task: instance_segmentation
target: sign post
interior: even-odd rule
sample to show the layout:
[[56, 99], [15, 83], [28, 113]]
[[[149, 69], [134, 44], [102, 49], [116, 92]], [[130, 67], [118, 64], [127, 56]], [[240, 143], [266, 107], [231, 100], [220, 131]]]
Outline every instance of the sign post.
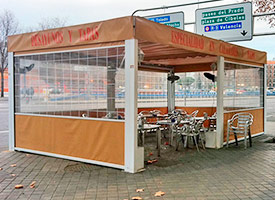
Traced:
[[151, 21], [152, 21], [163, 24], [176, 28], [178, 28], [182, 30], [184, 30], [184, 13], [182, 12], [173, 12], [175, 13], [170, 13], [157, 15], [147, 16], [145, 18]]
[[253, 27], [252, 6], [252, 2], [246, 2], [242, 3], [222, 6], [208, 8], [198, 9], [196, 11], [196, 33], [212, 38], [219, 39], [229, 42], [238, 41], [251, 40], [253, 36]]

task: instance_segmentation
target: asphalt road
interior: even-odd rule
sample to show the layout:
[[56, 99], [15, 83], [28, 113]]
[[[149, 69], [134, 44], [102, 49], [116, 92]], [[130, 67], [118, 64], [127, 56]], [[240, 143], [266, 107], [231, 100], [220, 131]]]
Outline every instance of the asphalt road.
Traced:
[[0, 151], [3, 151], [8, 149], [8, 101], [0, 99], [0, 121], [1, 119], [0, 126]]

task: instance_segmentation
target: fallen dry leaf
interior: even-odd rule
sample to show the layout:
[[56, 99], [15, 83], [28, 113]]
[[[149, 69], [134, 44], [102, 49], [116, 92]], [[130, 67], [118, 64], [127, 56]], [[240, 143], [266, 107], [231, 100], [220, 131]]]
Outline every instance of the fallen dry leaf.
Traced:
[[16, 175], [15, 174], [11, 174], [11, 176], [15, 177]]
[[24, 187], [25, 186], [18, 184], [20, 185], [15, 185], [15, 189], [20, 189]]
[[157, 162], [157, 159], [153, 159], [155, 160], [148, 160], [147, 163], [150, 164]]
[[136, 192], [143, 192], [144, 190], [144, 188], [140, 188], [142, 189], [136, 189]]
[[35, 186], [36, 181], [34, 181], [30, 184], [30, 188], [34, 188]]
[[31, 154], [26, 154], [27, 157], [31, 156], [29, 155]]
[[0, 171], [4, 169], [2, 168], [0, 168]]
[[12, 165], [9, 166], [11, 167], [16, 167], [16, 164], [12, 164]]
[[142, 200], [142, 198], [140, 197], [132, 197], [132, 200]]
[[165, 195], [165, 192], [159, 191], [157, 192], [156, 192], [154, 196], [156, 197], [160, 197]]

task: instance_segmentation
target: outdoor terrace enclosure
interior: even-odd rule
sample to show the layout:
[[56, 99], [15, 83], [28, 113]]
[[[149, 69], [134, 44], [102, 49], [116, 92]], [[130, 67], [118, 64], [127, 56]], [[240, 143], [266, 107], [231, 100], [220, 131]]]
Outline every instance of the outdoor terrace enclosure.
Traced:
[[[263, 94], [263, 66], [266, 62], [266, 53], [198, 35], [153, 22], [140, 17], [125, 17], [98, 22], [10, 36], [8, 40], [9, 63], [10, 107], [10, 150], [19, 150], [91, 163], [123, 169], [128, 172], [136, 172], [143, 167], [143, 161], [144, 148], [137, 145], [137, 113], [142, 110], [152, 110], [158, 107], [165, 112], [169, 112], [173, 109], [180, 107], [190, 111], [200, 106], [200, 115], [205, 111], [212, 115], [216, 110], [218, 114], [217, 127], [217, 148], [222, 147], [225, 127], [223, 122], [235, 112], [245, 109], [252, 109], [257, 117], [257, 127], [253, 128], [255, 134], [263, 132], [264, 113]], [[205, 71], [213, 71], [217, 77], [215, 104], [202, 106], [182, 105], [182, 87], [173, 85], [165, 81], [168, 73], [200, 73]], [[252, 69], [258, 81], [254, 88], [263, 96], [249, 107], [238, 104], [224, 104], [222, 96], [232, 89], [232, 84], [236, 86], [239, 82], [230, 82], [224, 87], [223, 78], [227, 69], [229, 74], [238, 69]], [[151, 84], [155, 76], [154, 88], [142, 81], [147, 72]], [[150, 95], [155, 95], [148, 101], [148, 87], [151, 87]], [[159, 105], [155, 102], [160, 99], [165, 103]], [[168, 85], [159, 87], [161, 82]], [[229, 102], [236, 97], [230, 96]], [[213, 63], [218, 67], [213, 70]], [[163, 77], [155, 74], [165, 74]]]

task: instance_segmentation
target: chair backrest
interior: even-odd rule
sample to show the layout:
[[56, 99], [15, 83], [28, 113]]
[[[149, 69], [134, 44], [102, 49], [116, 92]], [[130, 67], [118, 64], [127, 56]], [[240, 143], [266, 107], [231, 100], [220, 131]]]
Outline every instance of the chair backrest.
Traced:
[[198, 133], [202, 131], [203, 129], [204, 131], [204, 126], [203, 125], [206, 119], [204, 117], [204, 119], [196, 121], [195, 122], [193, 125], [192, 133], [193, 132], [194, 133]]
[[200, 110], [196, 110], [194, 111], [189, 115], [192, 117], [196, 117], [199, 111]]
[[146, 110], [139, 112], [139, 114], [137, 115], [143, 116], [141, 115], [145, 115], [149, 114], [147, 115], [151, 114], [150, 111], [147, 111]]
[[243, 112], [244, 113], [239, 113], [235, 114], [232, 118], [233, 120], [237, 120], [237, 126], [240, 127], [245, 127], [247, 124], [248, 126], [252, 125], [253, 121], [253, 116], [252, 114]]
[[216, 112], [210, 117], [217, 118], [217, 112]]
[[156, 116], [161, 114], [163, 113], [159, 110], [153, 110], [149, 112], [154, 116]]
[[172, 112], [172, 114], [179, 114], [183, 115], [187, 114], [186, 111], [185, 111], [182, 109], [174, 109]]

